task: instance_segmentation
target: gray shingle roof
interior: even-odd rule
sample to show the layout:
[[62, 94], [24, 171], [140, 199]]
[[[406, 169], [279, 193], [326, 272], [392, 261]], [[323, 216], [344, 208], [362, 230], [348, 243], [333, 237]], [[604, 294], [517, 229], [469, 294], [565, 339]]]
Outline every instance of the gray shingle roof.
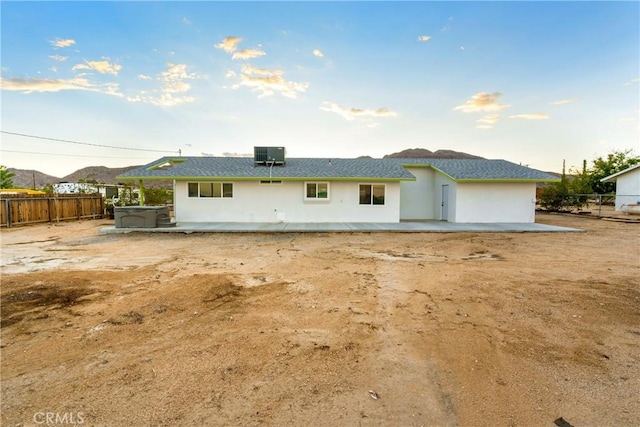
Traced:
[[[255, 165], [252, 158], [226, 157], [165, 157], [149, 164], [122, 174], [118, 179], [228, 179], [232, 180], [267, 179], [301, 180], [306, 179], [363, 179], [396, 181], [416, 179], [403, 165], [430, 166], [458, 181], [496, 180], [501, 181], [517, 180], [532, 181], [551, 181], [558, 180], [555, 176], [503, 160], [473, 159], [408, 159], [396, 158], [376, 159], [368, 158], [346, 159], [312, 158], [288, 158], [284, 166], [273, 166]], [[161, 168], [155, 167], [171, 161], [172, 167]]]
[[545, 181], [556, 181], [560, 180], [556, 176], [537, 170], [503, 160], [479, 159], [393, 159], [404, 165], [410, 165], [414, 164], [421, 165], [428, 164], [457, 181], [500, 180], [508, 180]]
[[[166, 157], [149, 164], [122, 174], [117, 178], [128, 179], [165, 179], [188, 178], [243, 179], [304, 179], [313, 178], [336, 179], [348, 179], [413, 180], [414, 176], [396, 162], [388, 162], [381, 159], [362, 158], [354, 159], [302, 158], [288, 158], [284, 166], [276, 165], [272, 167], [254, 164], [253, 158], [215, 157], [182, 157], [178, 158]], [[174, 161], [174, 166], [166, 168], [152, 168], [168, 161]]]

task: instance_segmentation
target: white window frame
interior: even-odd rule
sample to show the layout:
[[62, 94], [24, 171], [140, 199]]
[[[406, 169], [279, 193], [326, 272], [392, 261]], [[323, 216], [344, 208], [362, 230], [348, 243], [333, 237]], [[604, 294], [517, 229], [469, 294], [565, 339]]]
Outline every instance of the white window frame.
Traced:
[[[187, 183], [187, 198], [191, 198], [193, 199], [197, 198], [208, 199], [229, 199], [233, 198], [234, 190], [233, 188], [234, 186], [232, 182], [215, 182], [207, 181], [197, 182], [192, 181]], [[201, 196], [202, 192], [201, 185], [210, 185], [212, 192], [212, 196]], [[193, 183], [197, 185], [197, 195], [195, 196], [190, 195], [190, 187]], [[231, 185], [231, 196], [225, 196], [224, 189], [225, 185]], [[215, 196], [216, 191], [213, 186], [219, 185], [219, 196]]]
[[[358, 186], [358, 206], [386, 206], [386, 184], [376, 183], [359, 183]], [[384, 192], [383, 196], [384, 200], [382, 204], [374, 203], [374, 187], [377, 186], [382, 187]], [[369, 203], [362, 203], [360, 194], [360, 190], [362, 186], [370, 186], [370, 198]]]
[[[304, 183], [303, 192], [304, 190], [304, 201], [319, 202], [330, 201], [330, 183], [326, 181], [308, 181]], [[326, 185], [326, 193], [327, 197], [318, 197], [318, 189], [320, 184]], [[315, 184], [315, 197], [309, 197], [308, 195], [307, 188], [309, 184]]]

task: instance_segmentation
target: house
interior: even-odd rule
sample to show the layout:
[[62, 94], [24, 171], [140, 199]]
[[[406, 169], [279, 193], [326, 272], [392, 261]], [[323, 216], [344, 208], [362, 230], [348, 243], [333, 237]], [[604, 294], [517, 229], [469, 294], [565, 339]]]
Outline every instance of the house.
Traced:
[[601, 182], [616, 182], [616, 187], [615, 210], [623, 210], [624, 206], [640, 204], [640, 164], [637, 164], [619, 172], [611, 175], [602, 179]]
[[323, 158], [285, 158], [283, 147], [256, 147], [254, 157], [166, 157], [118, 176], [119, 180], [170, 180], [174, 181], [174, 214], [177, 222], [365, 222], [396, 223], [402, 221], [442, 220], [452, 222], [509, 223], [534, 223], [536, 182], [558, 181], [555, 176], [502, 160], [472, 159], [431, 159], [365, 158], [345, 159]]
[[53, 192], [56, 194], [89, 194], [100, 193], [104, 198], [116, 200], [124, 194], [128, 189], [121, 185], [90, 183], [61, 182], [52, 185]]

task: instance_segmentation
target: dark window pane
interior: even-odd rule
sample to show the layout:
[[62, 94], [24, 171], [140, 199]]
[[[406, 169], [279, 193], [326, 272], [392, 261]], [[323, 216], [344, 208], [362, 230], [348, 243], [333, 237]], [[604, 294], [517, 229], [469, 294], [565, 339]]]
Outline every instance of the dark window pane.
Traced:
[[198, 189], [198, 183], [188, 183], [188, 197], [198, 197], [199, 194]]
[[314, 183], [307, 183], [306, 186], [306, 197], [309, 198], [316, 198], [316, 184]]
[[383, 185], [373, 185], [373, 204], [376, 205], [384, 205], [385, 203], [385, 186]]
[[371, 185], [360, 185], [360, 194], [359, 201], [361, 205], [367, 205], [371, 204]]
[[228, 198], [234, 197], [233, 196], [233, 184], [231, 183], [223, 183], [223, 197]]

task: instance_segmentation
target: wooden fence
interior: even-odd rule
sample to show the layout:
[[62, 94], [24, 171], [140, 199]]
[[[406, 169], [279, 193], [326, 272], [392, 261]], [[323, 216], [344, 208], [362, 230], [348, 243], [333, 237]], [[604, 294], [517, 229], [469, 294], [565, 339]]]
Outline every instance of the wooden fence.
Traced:
[[88, 194], [87, 195], [55, 196], [24, 196], [4, 195], [0, 196], [0, 227], [10, 227], [14, 225], [22, 225], [36, 223], [65, 221], [66, 220], [95, 219], [102, 218], [104, 214], [104, 204], [102, 194]]

